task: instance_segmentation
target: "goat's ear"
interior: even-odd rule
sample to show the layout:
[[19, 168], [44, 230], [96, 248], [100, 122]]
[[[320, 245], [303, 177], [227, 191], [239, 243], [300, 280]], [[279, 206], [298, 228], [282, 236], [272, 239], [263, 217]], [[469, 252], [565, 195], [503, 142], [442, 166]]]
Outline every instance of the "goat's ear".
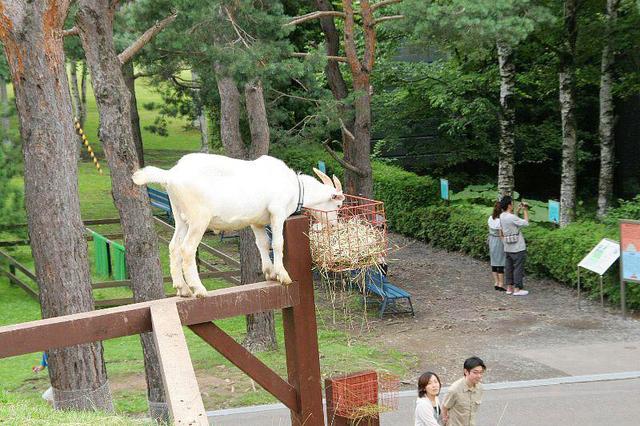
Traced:
[[341, 183], [338, 178], [334, 175], [332, 176], [333, 180], [333, 183], [337, 191], [341, 192], [343, 191]]
[[317, 175], [323, 184], [333, 187], [333, 184], [331, 180], [326, 174], [319, 170], [315, 168], [313, 168], [314, 173]]

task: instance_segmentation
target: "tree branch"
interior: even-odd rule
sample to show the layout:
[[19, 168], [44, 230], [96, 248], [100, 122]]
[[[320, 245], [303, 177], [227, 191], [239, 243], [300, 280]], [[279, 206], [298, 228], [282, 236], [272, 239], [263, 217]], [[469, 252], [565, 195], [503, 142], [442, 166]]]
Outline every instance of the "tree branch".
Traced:
[[63, 30], [63, 34], [62, 32], [63, 37], [77, 35], [79, 34], [79, 29], [75, 26], [71, 28], [66, 30]]
[[[327, 55], [326, 58], [331, 61], [344, 62], [348, 62], [348, 58], [341, 56], [331, 56]], [[301, 52], [293, 52], [292, 55], [294, 57], [305, 57], [309, 56], [309, 53]]]
[[354, 25], [355, 27], [354, 14], [352, 0], [343, 0], [343, 8], [345, 12], [344, 33], [344, 48], [352, 74], [354, 78], [362, 73], [362, 69], [360, 61], [357, 55], [357, 51], [354, 36], [355, 32]]
[[337, 11], [316, 11], [307, 14], [292, 18], [290, 21], [285, 24], [285, 26], [294, 25], [310, 20], [328, 16], [331, 16], [345, 18], [345, 13]]
[[390, 16], [386, 16], [379, 18], [375, 19], [373, 23], [375, 25], [377, 25], [382, 22], [392, 20], [398, 19], [402, 19], [406, 16], [402, 15], [392, 15]]
[[122, 64], [126, 63], [142, 49], [151, 39], [172, 22], [174, 21], [178, 13], [174, 11], [173, 13], [162, 20], [157, 22], [143, 34], [133, 43], [117, 56]]
[[334, 159], [345, 168], [361, 176], [365, 176], [362, 170], [349, 163], [342, 158], [339, 157], [336, 152], [332, 150], [329, 146], [329, 139], [326, 139], [322, 144], [325, 149], [330, 155]]
[[348, 129], [342, 119], [339, 119], [339, 123], [340, 121], [342, 131], [349, 137], [351, 141], [355, 141], [355, 137], [354, 136]]
[[387, 6], [392, 4], [399, 3], [403, 0], [385, 0], [378, 3], [371, 5], [371, 10], [374, 11], [379, 8]]

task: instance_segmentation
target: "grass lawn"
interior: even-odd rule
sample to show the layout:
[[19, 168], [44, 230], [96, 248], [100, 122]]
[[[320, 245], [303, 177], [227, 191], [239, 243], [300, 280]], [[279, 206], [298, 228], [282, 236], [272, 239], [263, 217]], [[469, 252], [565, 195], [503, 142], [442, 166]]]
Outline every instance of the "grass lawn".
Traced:
[[[97, 423], [90, 413], [81, 418], [71, 414], [53, 414], [39, 395], [50, 385], [46, 372], [35, 374], [31, 372], [31, 367], [39, 363], [41, 354], [35, 353], [0, 360], [0, 419], [33, 419], [35, 424]], [[332, 325], [332, 309], [329, 303], [318, 303], [319, 342], [322, 374], [328, 376], [370, 368], [388, 371], [401, 375], [417, 362], [413, 356], [366, 345], [351, 337], [345, 327]], [[184, 330], [207, 410], [211, 409], [274, 402], [273, 398], [189, 330]], [[147, 408], [141, 347], [137, 335], [104, 342], [108, 376], [118, 413], [137, 416], [145, 413]], [[104, 175], [99, 175], [91, 162], [79, 163], [79, 185], [83, 220], [118, 217], [111, 196], [111, 185], [108, 166], [97, 137], [98, 113], [91, 93], [89, 93], [88, 115], [85, 131], [104, 169]], [[143, 135], [146, 163], [166, 167], [170, 166], [185, 153], [197, 151], [200, 143], [198, 131], [186, 128], [186, 120], [169, 119], [169, 137], [162, 137], [143, 130]], [[40, 319], [39, 305], [19, 288], [11, 285], [4, 276], [0, 281], [0, 325], [4, 325]], [[258, 357], [275, 370], [284, 375], [285, 371], [283, 336], [281, 318], [278, 312], [276, 322], [279, 347], [276, 351], [259, 353]], [[237, 317], [216, 323], [240, 342], [245, 334], [245, 318]], [[142, 79], [137, 82], [138, 105], [163, 101]], [[33, 270], [33, 262], [28, 247], [10, 248], [11, 254]], [[102, 289], [95, 292], [96, 299], [130, 296], [129, 289]], [[99, 423], [111, 425], [127, 424], [135, 420], [118, 417], [101, 417]], [[157, 113], [140, 108], [142, 126], [153, 123]], [[161, 257], [165, 274], [168, 274], [168, 250], [164, 243], [161, 248]], [[221, 280], [205, 280], [205, 286], [212, 289], [230, 285]], [[95, 228], [102, 233], [113, 232], [118, 226], [104, 226]], [[4, 240], [25, 236], [5, 234], [0, 235]], [[89, 243], [89, 256], [92, 260], [93, 244]], [[219, 244], [216, 239], [210, 238], [210, 244]], [[93, 270], [94, 280], [101, 280]], [[27, 424], [20, 420], [15, 423]]]

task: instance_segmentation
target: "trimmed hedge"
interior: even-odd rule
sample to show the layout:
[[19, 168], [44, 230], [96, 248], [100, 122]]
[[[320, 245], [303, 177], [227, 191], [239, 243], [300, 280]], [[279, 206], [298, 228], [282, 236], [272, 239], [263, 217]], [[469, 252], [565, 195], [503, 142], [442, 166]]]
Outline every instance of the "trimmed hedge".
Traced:
[[[445, 205], [439, 198], [439, 181], [427, 176], [418, 176], [397, 167], [374, 161], [373, 165], [375, 198], [384, 201], [387, 216], [391, 228], [396, 232], [425, 241], [451, 251], [460, 251], [481, 259], [488, 259], [487, 234], [487, 219], [491, 211], [489, 207], [471, 204], [459, 204]], [[631, 212], [640, 212], [640, 197], [611, 212], [609, 219], [601, 223], [590, 221], [577, 222], [561, 229], [546, 223], [533, 223], [522, 231], [528, 245], [527, 272], [547, 277], [570, 286], [577, 286], [577, 264], [602, 238], [619, 239], [619, 231], [616, 224], [618, 217], [626, 217]], [[271, 154], [284, 160], [291, 167], [309, 174], [319, 160], [325, 161], [328, 172], [342, 177], [341, 166], [327, 155], [321, 147], [309, 145], [286, 149], [280, 148], [274, 150]], [[604, 293], [612, 303], [619, 303], [620, 297], [617, 264], [604, 276]], [[599, 281], [594, 273], [581, 273], [584, 290], [596, 297], [599, 293]], [[640, 309], [640, 284], [629, 284], [627, 288], [627, 303], [629, 308]]]

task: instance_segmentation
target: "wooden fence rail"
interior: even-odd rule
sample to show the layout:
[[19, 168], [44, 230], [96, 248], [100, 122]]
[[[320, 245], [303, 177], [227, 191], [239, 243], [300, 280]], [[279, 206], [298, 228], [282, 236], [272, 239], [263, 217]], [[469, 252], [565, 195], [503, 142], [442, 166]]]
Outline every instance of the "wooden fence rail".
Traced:
[[[88, 312], [0, 327], [0, 358], [13, 356], [148, 332], [153, 333], [158, 352], [169, 408], [175, 424], [209, 425], [207, 419], [182, 330], [182, 326], [188, 326], [198, 335], [287, 406], [291, 411], [292, 425], [324, 426], [314, 295], [308, 234], [309, 219], [304, 216], [297, 216], [287, 220], [284, 231], [285, 241], [284, 264], [294, 282], [287, 286], [274, 282], [262, 282], [210, 291], [205, 298], [184, 298], [176, 297]], [[276, 309], [282, 309], [287, 371], [287, 380], [283, 379], [210, 321], [241, 315], [253, 314]]]

